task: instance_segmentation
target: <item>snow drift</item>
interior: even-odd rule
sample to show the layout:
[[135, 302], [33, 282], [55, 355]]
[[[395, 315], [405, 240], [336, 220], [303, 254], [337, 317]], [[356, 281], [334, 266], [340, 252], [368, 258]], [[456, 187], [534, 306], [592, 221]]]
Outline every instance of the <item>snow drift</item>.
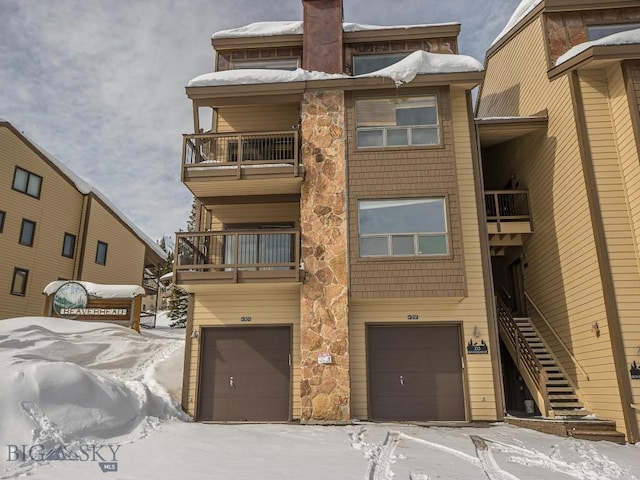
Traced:
[[0, 321], [0, 362], [3, 366], [3, 374], [0, 378], [0, 444], [51, 445], [93, 441], [125, 435], [137, 430], [143, 431], [147, 425], [169, 418], [188, 419], [164, 386], [154, 376], [159, 363], [169, 359], [174, 360], [182, 344], [181, 339], [144, 336], [124, 327], [105, 323], [76, 321], [42, 317], [26, 317]]

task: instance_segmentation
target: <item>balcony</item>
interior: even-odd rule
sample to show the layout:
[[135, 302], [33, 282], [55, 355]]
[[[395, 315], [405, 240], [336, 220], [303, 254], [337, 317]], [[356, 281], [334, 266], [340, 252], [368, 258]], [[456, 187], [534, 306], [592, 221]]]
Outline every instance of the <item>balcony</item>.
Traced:
[[227, 196], [278, 194], [294, 194], [300, 192], [304, 169], [300, 166], [299, 145], [299, 134], [297, 130], [289, 131], [238, 133], [214, 133], [183, 135], [182, 181], [197, 198]]
[[176, 240], [176, 261], [174, 269], [174, 276], [178, 285], [183, 286], [210, 284], [301, 282], [300, 257], [300, 231], [295, 229], [279, 229], [261, 230], [227, 230], [223, 231], [178, 233]]
[[533, 233], [529, 203], [528, 190], [497, 190], [495, 191], [485, 191], [485, 202], [488, 233], [492, 255], [504, 255], [506, 248], [522, 246], [524, 241], [524, 235]]

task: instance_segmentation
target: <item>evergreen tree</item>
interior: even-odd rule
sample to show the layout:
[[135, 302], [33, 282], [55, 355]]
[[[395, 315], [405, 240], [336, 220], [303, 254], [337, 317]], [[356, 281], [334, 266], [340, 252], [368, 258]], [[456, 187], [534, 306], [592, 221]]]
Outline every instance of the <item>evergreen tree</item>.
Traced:
[[177, 287], [174, 286], [168, 304], [168, 315], [171, 320], [169, 324], [170, 328], [186, 328], [188, 300], [188, 295], [183, 291]]

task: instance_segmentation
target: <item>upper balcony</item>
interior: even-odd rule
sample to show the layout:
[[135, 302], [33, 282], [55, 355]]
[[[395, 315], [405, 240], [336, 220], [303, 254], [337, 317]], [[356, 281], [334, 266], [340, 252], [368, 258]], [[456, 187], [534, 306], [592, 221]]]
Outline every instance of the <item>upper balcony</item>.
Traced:
[[251, 195], [286, 194], [300, 193], [304, 170], [300, 163], [299, 134], [297, 130], [282, 131], [235, 133], [210, 133], [183, 135], [182, 181], [196, 197], [203, 199], [210, 197]]
[[485, 203], [488, 233], [492, 256], [505, 255], [505, 249], [509, 247], [522, 246], [524, 241], [524, 235], [533, 233], [530, 211], [528, 191], [524, 190], [495, 190], [493, 191], [485, 191]]
[[280, 229], [234, 230], [177, 233], [176, 241], [176, 257], [174, 269], [175, 283], [187, 290], [196, 285], [203, 284], [211, 285], [241, 283], [269, 283], [282, 282], [295, 283], [301, 281], [300, 258], [300, 231], [296, 229]]

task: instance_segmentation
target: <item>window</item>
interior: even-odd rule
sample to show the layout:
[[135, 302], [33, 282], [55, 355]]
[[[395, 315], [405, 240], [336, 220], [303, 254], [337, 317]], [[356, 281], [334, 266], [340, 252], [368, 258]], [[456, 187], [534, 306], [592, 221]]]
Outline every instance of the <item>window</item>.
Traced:
[[232, 64], [232, 69], [272, 69], [293, 71], [298, 68], [298, 58], [289, 58], [287, 59], [270, 59], [248, 60], [235, 60]]
[[608, 36], [613, 34], [640, 28], [640, 23], [627, 23], [623, 24], [595, 25], [587, 26], [588, 37], [589, 41], [597, 40]]
[[447, 255], [449, 251], [445, 205], [445, 198], [418, 198], [410, 199], [359, 200], [359, 222], [360, 256], [365, 257], [398, 256], [438, 256]]
[[392, 147], [438, 145], [440, 141], [436, 95], [418, 97], [375, 98], [365, 99], [356, 100], [356, 112], [357, 146], [361, 148], [374, 147]]
[[359, 75], [373, 72], [385, 68], [402, 60], [408, 56], [408, 53], [398, 53], [396, 54], [363, 55], [358, 55], [353, 57], [353, 75]]
[[17, 191], [19, 191], [35, 198], [40, 198], [42, 179], [41, 177], [18, 167], [16, 167], [14, 174], [13, 184], [12, 188]]
[[102, 265], [106, 265], [107, 250], [108, 244], [100, 241], [98, 241], [97, 246], [95, 263]]
[[1, 234], [3, 230], [6, 213], [5, 211], [0, 211], [0, 232]]
[[29, 271], [24, 269], [18, 268], [14, 268], [13, 281], [12, 279], [11, 293], [12, 295], [21, 296], [25, 296]]
[[70, 258], [73, 258], [75, 249], [76, 236], [68, 233], [65, 233], [64, 235], [62, 252], [62, 256]]
[[32, 247], [33, 245], [35, 233], [36, 223], [27, 219], [23, 219], [20, 233], [19, 244], [27, 246]]

